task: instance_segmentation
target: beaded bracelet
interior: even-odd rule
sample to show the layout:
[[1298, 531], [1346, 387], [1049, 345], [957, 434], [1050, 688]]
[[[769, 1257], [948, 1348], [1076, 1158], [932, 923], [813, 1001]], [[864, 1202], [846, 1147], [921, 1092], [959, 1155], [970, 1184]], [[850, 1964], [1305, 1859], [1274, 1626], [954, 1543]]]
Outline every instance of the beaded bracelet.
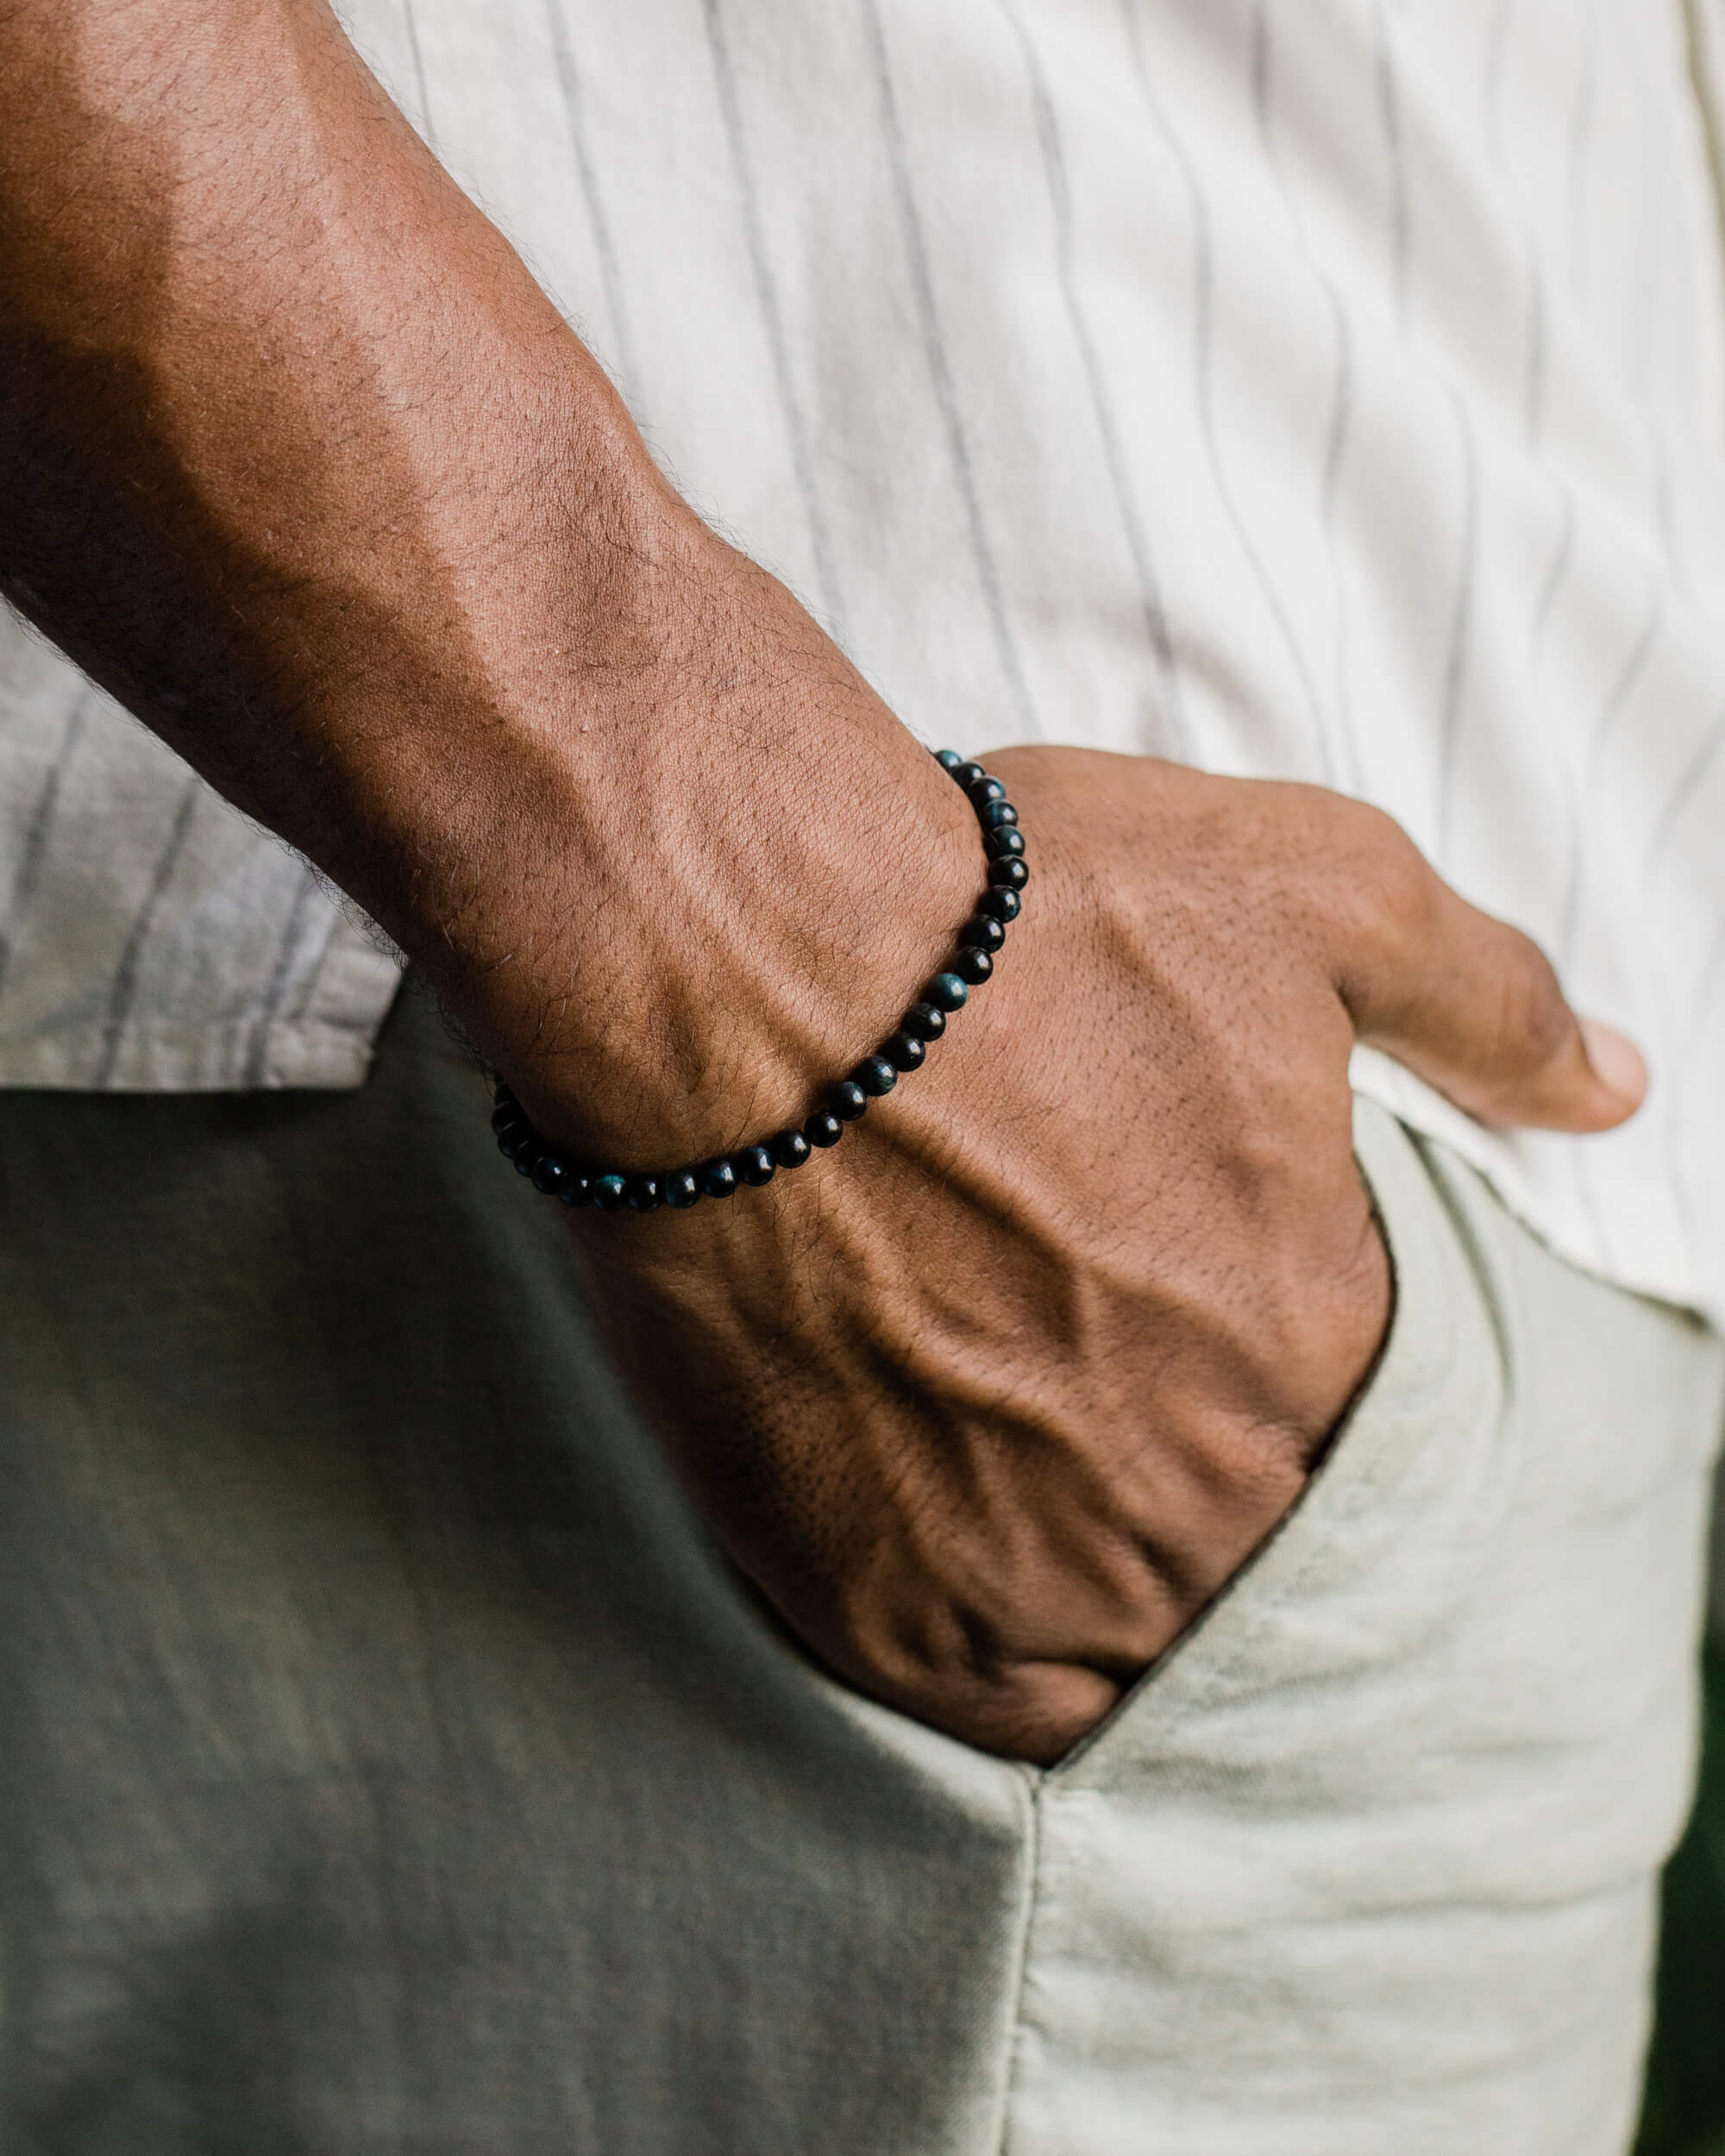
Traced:
[[759, 1188], [838, 1142], [847, 1126], [924, 1062], [929, 1045], [944, 1035], [949, 1016], [963, 1006], [971, 989], [988, 981], [1008, 924], [1018, 917], [1028, 873], [1018, 816], [1000, 780], [950, 749], [937, 752], [937, 760], [965, 793], [977, 813], [988, 859], [987, 887], [963, 930], [950, 968], [937, 974], [877, 1051], [829, 1089], [825, 1101], [798, 1127], [787, 1126], [766, 1140], [693, 1166], [651, 1172], [602, 1171], [582, 1167], [540, 1138], [506, 1081], [497, 1080], [492, 1122], [499, 1150], [538, 1190], [571, 1206], [590, 1206], [602, 1212], [687, 1209], [702, 1198], [727, 1198], [743, 1186]]

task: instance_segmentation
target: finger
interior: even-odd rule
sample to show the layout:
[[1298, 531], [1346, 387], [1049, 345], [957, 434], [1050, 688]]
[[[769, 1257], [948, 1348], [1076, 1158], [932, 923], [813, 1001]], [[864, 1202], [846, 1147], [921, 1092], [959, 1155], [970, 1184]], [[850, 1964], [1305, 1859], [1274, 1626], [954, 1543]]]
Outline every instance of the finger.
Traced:
[[1354, 812], [1367, 820], [1358, 845], [1344, 849], [1336, 866], [1350, 876], [1353, 902], [1339, 911], [1333, 976], [1362, 1041], [1385, 1050], [1483, 1123], [1587, 1132], [1611, 1129], [1634, 1114], [1645, 1094], [1647, 1076], [1640, 1053], [1620, 1032], [1571, 1011], [1549, 961], [1529, 937], [1465, 902], [1440, 878], [1396, 824], [1372, 811]]

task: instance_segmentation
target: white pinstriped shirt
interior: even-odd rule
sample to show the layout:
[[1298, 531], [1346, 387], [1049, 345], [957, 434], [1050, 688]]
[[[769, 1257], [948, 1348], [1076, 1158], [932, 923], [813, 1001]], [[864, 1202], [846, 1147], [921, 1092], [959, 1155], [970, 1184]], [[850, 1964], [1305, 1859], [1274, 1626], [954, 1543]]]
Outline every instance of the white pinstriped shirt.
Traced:
[[[1718, 452], [1720, 282], [1709, 116], [1709, 0], [350, 0], [356, 39], [454, 172], [505, 228], [614, 373], [660, 457], [699, 505], [799, 590], [917, 730], [971, 748], [1034, 738], [1170, 754], [1222, 772], [1303, 776], [1388, 807], [1462, 891], [1541, 939], [1579, 1004], [1629, 1029], [1650, 1054], [1655, 1090], [1635, 1123], [1605, 1140], [1487, 1137], [1377, 1058], [1360, 1057], [1361, 1086], [1462, 1148], [1564, 1252], [1617, 1280], [1725, 1313], [1725, 467]], [[358, 1083], [394, 967], [292, 856], [239, 818], [41, 643], [0, 623], [0, 1084], [161, 1089]]]

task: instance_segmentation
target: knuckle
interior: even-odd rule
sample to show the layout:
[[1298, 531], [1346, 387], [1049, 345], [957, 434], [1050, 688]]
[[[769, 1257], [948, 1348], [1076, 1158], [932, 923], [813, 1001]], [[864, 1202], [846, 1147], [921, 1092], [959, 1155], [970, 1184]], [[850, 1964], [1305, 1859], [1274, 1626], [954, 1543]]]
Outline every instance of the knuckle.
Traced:
[[1553, 969], [1538, 946], [1518, 931], [1505, 927], [1503, 958], [1498, 971], [1493, 1030], [1500, 1062], [1509, 1073], [1536, 1071], [1554, 1060], [1571, 1041], [1574, 1021]]
[[1310, 787], [1311, 808], [1301, 841], [1314, 901], [1324, 918], [1342, 926], [1352, 943], [1383, 960], [1396, 960], [1431, 937], [1443, 887], [1416, 845], [1393, 816], [1372, 805]]

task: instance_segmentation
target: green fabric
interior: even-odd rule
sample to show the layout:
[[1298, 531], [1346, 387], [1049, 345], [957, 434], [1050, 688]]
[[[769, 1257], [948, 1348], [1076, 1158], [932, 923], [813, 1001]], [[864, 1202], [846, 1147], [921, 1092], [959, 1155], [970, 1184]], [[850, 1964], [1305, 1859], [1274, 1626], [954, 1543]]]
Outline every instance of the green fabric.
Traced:
[[1657, 1984], [1657, 2016], [1648, 2065], [1646, 2106], [1636, 2156], [1725, 2156], [1725, 1648], [1715, 1639], [1704, 1649], [1701, 1767], [1696, 1804], [1685, 1834], [1665, 1873], [1662, 1896], [1662, 1939]]

